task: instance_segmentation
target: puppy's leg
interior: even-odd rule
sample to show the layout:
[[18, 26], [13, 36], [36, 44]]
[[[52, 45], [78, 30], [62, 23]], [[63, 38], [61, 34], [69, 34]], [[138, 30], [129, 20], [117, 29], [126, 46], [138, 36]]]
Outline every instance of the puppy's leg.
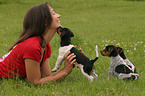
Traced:
[[125, 59], [124, 62], [131, 68], [134, 73], [135, 71], [135, 66], [127, 59]]
[[90, 75], [91, 75], [97, 80], [98, 75], [95, 73], [94, 67], [94, 65], [91, 72], [90, 71]]
[[[90, 74], [91, 75], [96, 79], [97, 79], [98, 75], [96, 74], [94, 68], [94, 64], [92, 70]], [[99, 56], [98, 51], [98, 46], [96, 44], [96, 50], [95, 48], [96, 52], [96, 57], [93, 61], [93, 63], [97, 60]]]
[[84, 66], [80, 64], [77, 64], [77, 65], [81, 70], [84, 76], [86, 77], [92, 82], [94, 78], [93, 76], [89, 76], [88, 74], [84, 72], [83, 68]]
[[91, 75], [97, 80], [98, 75], [93, 71], [92, 73], [91, 71]]
[[135, 80], [139, 78], [139, 75], [137, 73], [133, 73], [132, 69], [128, 66], [126, 65], [118, 65], [115, 69], [115, 71], [119, 74], [118, 77], [120, 79], [125, 79], [130, 80], [131, 79]]
[[63, 60], [64, 62], [64, 57], [59, 55], [55, 64], [55, 67], [50, 71], [54, 72], [58, 71], [57, 70], [60, 66], [61, 65], [62, 65]]
[[[129, 79], [127, 80], [131, 79], [135, 80], [139, 78], [139, 75], [136, 73], [132, 73], [128, 74], [120, 73], [119, 75], [119, 79]], [[132, 77], [133, 77], [133, 78], [132, 79]]]

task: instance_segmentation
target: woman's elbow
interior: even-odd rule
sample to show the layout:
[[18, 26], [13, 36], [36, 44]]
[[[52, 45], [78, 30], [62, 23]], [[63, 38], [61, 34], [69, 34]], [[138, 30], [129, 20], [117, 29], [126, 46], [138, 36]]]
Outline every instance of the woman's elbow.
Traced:
[[41, 83], [39, 81], [30, 82], [36, 86], [40, 85]]
[[40, 80], [31, 80], [28, 78], [27, 78], [29, 82], [30, 82], [36, 86], [40, 85], [40, 83], [41, 85]]

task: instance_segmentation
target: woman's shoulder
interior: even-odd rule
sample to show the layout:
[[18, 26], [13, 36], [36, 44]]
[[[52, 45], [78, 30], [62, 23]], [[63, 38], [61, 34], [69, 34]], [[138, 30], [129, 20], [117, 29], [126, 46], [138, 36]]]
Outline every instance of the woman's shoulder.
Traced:
[[36, 37], [31, 37], [18, 44], [18, 46], [20, 46], [24, 48], [28, 48], [26, 47], [32, 48], [30, 47], [35, 48], [33, 47], [37, 48], [41, 48], [40, 41], [40, 37], [38, 36], [34, 36]]
[[[31, 37], [27, 39], [20, 43], [18, 44], [21, 46], [26, 47], [30, 46], [28, 47], [32, 46], [30, 47], [35, 47], [41, 49], [40, 41], [40, 37], [38, 36], [34, 36], [36, 37]], [[47, 48], [51, 48], [50, 44], [48, 42], [47, 47]]]

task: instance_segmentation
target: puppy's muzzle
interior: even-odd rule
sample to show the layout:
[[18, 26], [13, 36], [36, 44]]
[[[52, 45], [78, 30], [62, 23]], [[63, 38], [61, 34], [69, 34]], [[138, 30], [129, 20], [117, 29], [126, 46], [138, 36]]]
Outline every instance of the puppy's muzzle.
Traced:
[[102, 56], [105, 56], [105, 54], [103, 54], [104, 52], [102, 49], [100, 52]]

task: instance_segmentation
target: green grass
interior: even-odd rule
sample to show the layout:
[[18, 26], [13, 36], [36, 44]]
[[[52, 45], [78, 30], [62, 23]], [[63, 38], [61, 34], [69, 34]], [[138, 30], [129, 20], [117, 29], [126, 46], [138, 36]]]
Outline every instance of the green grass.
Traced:
[[[127, 82], [120, 80], [116, 80], [116, 78], [112, 77], [107, 81], [110, 61], [110, 58], [106, 57], [102, 57], [99, 53], [99, 60], [95, 64], [95, 72], [99, 75], [98, 80], [91, 83], [84, 77], [79, 69], [75, 68], [70, 75], [60, 82], [50, 83], [36, 87], [32, 84], [26, 80], [22, 80], [4, 79], [0, 81], [0, 95], [3, 96], [38, 96], [144, 96], [145, 94], [145, 82], [144, 84], [145, 78], [144, 72], [145, 66], [145, 31], [144, 27], [145, 23], [145, 2], [142, 0], [49, 0], [51, 3], [55, 11], [61, 15], [60, 21], [64, 27], [69, 27], [74, 33], [75, 37], [72, 38], [72, 43], [82, 49], [88, 57], [93, 59], [95, 56], [95, 45], [98, 45], [99, 51], [104, 48], [106, 44], [111, 44], [123, 47], [128, 58], [136, 67], [138, 72], [140, 76], [140, 80]], [[8, 48], [16, 41], [19, 35], [22, 30], [22, 25], [24, 16], [28, 9], [34, 5], [46, 2], [48, 0], [0, 0], [0, 56], [2, 56], [6, 53]], [[58, 53], [59, 43], [60, 39], [57, 34], [56, 34], [50, 43], [52, 47], [52, 53], [50, 62], [53, 69]]]

